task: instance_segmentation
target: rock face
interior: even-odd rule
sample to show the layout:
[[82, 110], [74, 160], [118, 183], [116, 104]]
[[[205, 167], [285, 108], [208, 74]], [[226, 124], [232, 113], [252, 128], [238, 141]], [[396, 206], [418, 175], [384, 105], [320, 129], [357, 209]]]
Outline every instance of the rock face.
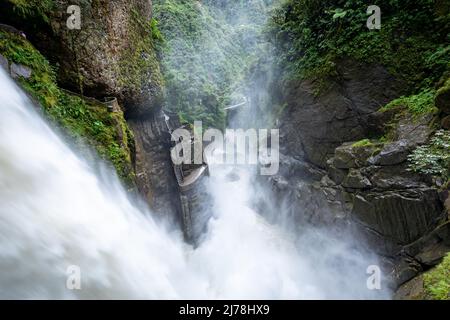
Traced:
[[0, 56], [0, 67], [2, 67], [5, 71], [9, 72], [9, 63], [7, 59], [1, 55]]
[[211, 217], [211, 199], [208, 189], [208, 179], [209, 173], [207, 167], [205, 173], [190, 184], [185, 179], [189, 180], [189, 170], [181, 171], [183, 166], [174, 166], [169, 152], [173, 146], [171, 132], [181, 126], [177, 114], [161, 111], [148, 118], [128, 120], [130, 125], [135, 133], [136, 141], [136, 152], [135, 167], [138, 189], [150, 205], [154, 213], [169, 222], [172, 227], [182, 229], [186, 241], [194, 245], [198, 245]]
[[[162, 79], [159, 69], [159, 65], [153, 48], [151, 32], [147, 23], [151, 19], [152, 5], [150, 0], [119, 0], [77, 1], [61, 0], [55, 2], [50, 12], [46, 12], [47, 21], [40, 21], [34, 16], [28, 19], [17, 17], [12, 5], [3, 4], [1, 19], [12, 25], [19, 23], [16, 27], [23, 29], [30, 40], [51, 62], [58, 65], [58, 80], [62, 86], [73, 91], [97, 98], [102, 98], [106, 96], [116, 96], [124, 107], [128, 116], [133, 115], [137, 116], [146, 115], [161, 107], [163, 98]], [[81, 30], [70, 30], [67, 26], [67, 19], [71, 16], [67, 12], [68, 5], [79, 5], [81, 9]], [[38, 22], [40, 27], [35, 28]]]
[[181, 215], [180, 209], [181, 207], [178, 185], [175, 177], [170, 156], [170, 134], [165, 122], [164, 114], [161, 111], [149, 118], [139, 119], [133, 119], [128, 122], [135, 134], [136, 142], [135, 171], [138, 188], [156, 214], [167, 217], [178, 223]]
[[[438, 263], [449, 249], [450, 235], [448, 229], [448, 215], [443, 206], [449, 195], [441, 193], [430, 177], [408, 171], [407, 156], [418, 146], [427, 142], [432, 132], [430, 125], [433, 116], [410, 117], [407, 113], [399, 114], [394, 110], [379, 112], [379, 108], [402, 94], [403, 85], [395, 80], [380, 66], [365, 66], [349, 61], [341, 61], [338, 65], [339, 76], [328, 89], [317, 92], [314, 82], [307, 80], [292, 82], [284, 92], [284, 100], [289, 104], [280, 120], [281, 151], [284, 155], [281, 160], [279, 175], [269, 178], [272, 188], [282, 201], [278, 204], [290, 208], [289, 214], [297, 217], [297, 221], [333, 225], [349, 224], [358, 226], [375, 249], [392, 263], [392, 278], [397, 286], [411, 279], [424, 270]], [[447, 92], [441, 88], [436, 101], [444, 116], [446, 112]], [[369, 136], [389, 136], [389, 142], [363, 139]]]
[[17, 65], [19, 64], [12, 63], [10, 67], [11, 76], [15, 79], [22, 77], [26, 79], [30, 78], [32, 73], [31, 69], [26, 67], [22, 65]]
[[325, 225], [333, 225], [338, 226], [342, 223], [345, 223], [347, 211], [344, 209], [345, 201], [342, 197], [342, 193], [336, 192], [335, 188], [336, 184], [332, 180], [325, 176], [326, 172], [304, 161], [298, 160], [292, 157], [280, 154], [280, 170], [277, 174], [268, 178], [260, 177], [257, 185], [261, 185], [272, 191], [275, 196], [271, 199], [272, 203], [267, 203], [266, 199], [259, 199], [260, 203], [266, 203], [260, 208], [259, 212], [282, 212], [299, 226], [304, 225], [306, 223], [318, 226]]
[[418, 239], [422, 236], [436, 227], [442, 217], [442, 207], [440, 207], [437, 191], [431, 188], [413, 188], [413, 189], [386, 191], [378, 191], [363, 193], [364, 194], [357, 193], [355, 197], [353, 212], [354, 217], [379, 234], [384, 238], [394, 242], [399, 245], [406, 245]]
[[335, 149], [335, 154], [328, 162], [328, 176], [335, 184], [335, 193], [347, 202], [347, 206], [341, 206], [348, 209], [347, 216], [357, 224], [361, 225], [366, 236], [380, 254], [390, 257], [396, 261], [392, 279], [398, 284], [408, 281], [422, 271], [424, 267], [436, 264], [449, 251], [448, 216], [444, 211], [442, 197], [428, 177], [413, 173], [408, 170], [407, 157], [410, 152], [427, 140], [431, 133], [428, 123], [432, 120], [427, 116], [414, 120], [407, 117], [398, 121], [392, 135], [398, 139], [388, 143], [368, 142], [361, 146], [357, 143], [346, 143]]
[[288, 105], [287, 110], [281, 120], [281, 143], [285, 149], [285, 153], [300, 159], [304, 153], [307, 160], [320, 167], [325, 168], [327, 159], [334, 154], [334, 149], [346, 141], [355, 141], [367, 136], [370, 115], [382, 106], [400, 95], [402, 84], [395, 80], [386, 70], [379, 66], [359, 64], [351, 61], [341, 61], [338, 65], [339, 81], [333, 81], [328, 88], [317, 94], [315, 83], [309, 80], [298, 82], [293, 82], [285, 89], [284, 98]]
[[209, 190], [209, 182], [208, 177], [205, 173], [194, 185], [188, 188], [182, 188], [180, 196], [182, 216], [183, 230], [185, 240], [195, 246], [199, 245], [204, 237], [208, 227], [208, 223], [212, 216], [212, 199]]

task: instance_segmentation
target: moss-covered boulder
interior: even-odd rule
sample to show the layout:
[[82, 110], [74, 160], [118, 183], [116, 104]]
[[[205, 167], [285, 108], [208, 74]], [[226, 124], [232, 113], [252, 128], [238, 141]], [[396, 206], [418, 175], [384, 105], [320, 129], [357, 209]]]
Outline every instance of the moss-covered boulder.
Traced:
[[[82, 94], [96, 97], [115, 96], [124, 104], [126, 112], [131, 116], [138, 116], [150, 114], [161, 106], [163, 101], [163, 85], [158, 62], [154, 49], [151, 19], [151, 0], [118, 0], [114, 1], [96, 0], [55, 0], [35, 1], [8, 0], [9, 5], [3, 5], [1, 19], [24, 31], [33, 44], [57, 66], [58, 81], [64, 87]], [[81, 10], [81, 30], [70, 30], [66, 24], [69, 17], [67, 9], [70, 5], [78, 5]]]

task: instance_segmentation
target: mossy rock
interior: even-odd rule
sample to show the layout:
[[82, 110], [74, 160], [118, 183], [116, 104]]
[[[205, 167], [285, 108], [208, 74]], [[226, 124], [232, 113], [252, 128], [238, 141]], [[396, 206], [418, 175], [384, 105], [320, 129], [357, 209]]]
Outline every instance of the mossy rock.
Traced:
[[77, 150], [85, 155], [90, 153], [89, 149], [94, 148], [102, 158], [111, 163], [115, 168], [119, 176], [128, 187], [132, 188], [134, 184], [134, 176], [131, 157], [134, 140], [121, 111], [109, 112], [104, 104], [96, 100], [81, 97], [61, 89], [56, 82], [56, 75], [54, 69], [44, 57], [23, 37], [17, 34], [0, 30], [0, 54], [8, 59], [10, 64], [14, 63], [28, 67], [32, 70], [30, 77], [17, 79], [23, 88], [41, 105], [44, 113], [56, 126], [60, 128], [64, 135], [74, 142]]
[[449, 78], [442, 87], [438, 90], [436, 94], [435, 103], [437, 107], [442, 112], [445, 114], [450, 115], [450, 78]]
[[385, 106], [380, 109], [381, 113], [390, 110], [395, 109], [399, 111], [406, 111], [415, 116], [418, 116], [426, 114], [432, 114], [437, 112], [437, 109], [435, 105], [435, 90], [427, 89], [416, 94], [408, 96], [403, 96], [399, 98], [392, 101]]
[[356, 142], [345, 143], [335, 149], [335, 155], [333, 159], [333, 164], [336, 168], [341, 169], [359, 168], [366, 165], [369, 158], [377, 154], [382, 148], [383, 144], [376, 141], [372, 141], [368, 139], [364, 139]]
[[[40, 52], [50, 59], [53, 64], [59, 66], [56, 70], [58, 81], [63, 87], [81, 94], [99, 98], [114, 96], [118, 98], [128, 114], [138, 116], [151, 114], [162, 107], [164, 96], [164, 83], [160, 72], [158, 59], [156, 55], [153, 32], [156, 28], [151, 20], [151, 1], [129, 0], [101, 1], [95, 0], [47, 0], [43, 1], [7, 0], [13, 5], [4, 9], [9, 11], [0, 13], [0, 18], [25, 31], [27, 36]], [[70, 30], [66, 23], [69, 16], [66, 11], [69, 5], [79, 5], [81, 9], [81, 30]]]

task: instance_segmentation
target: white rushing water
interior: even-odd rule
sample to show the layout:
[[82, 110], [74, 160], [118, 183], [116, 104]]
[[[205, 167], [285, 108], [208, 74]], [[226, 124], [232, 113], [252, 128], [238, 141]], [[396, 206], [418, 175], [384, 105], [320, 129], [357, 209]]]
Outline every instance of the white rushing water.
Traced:
[[[211, 191], [215, 198], [214, 215], [208, 233], [201, 245], [195, 250], [182, 241], [180, 234], [169, 233], [165, 228], [156, 224], [149, 214], [131, 204], [116, 178], [110, 177], [107, 184], [76, 156], [34, 111], [30, 101], [0, 68], [0, 298], [78, 299], [139, 298], [147, 299], [220, 298], [288, 298], [362, 298], [385, 297], [382, 293], [370, 291], [366, 288], [366, 267], [374, 262], [373, 258], [352, 252], [346, 244], [317, 235], [290, 236], [282, 230], [266, 223], [247, 204], [252, 191], [247, 170], [240, 172], [238, 181], [228, 181], [225, 177], [230, 168], [212, 168]], [[66, 287], [69, 266], [79, 266], [81, 273], [81, 290], [71, 290]]]

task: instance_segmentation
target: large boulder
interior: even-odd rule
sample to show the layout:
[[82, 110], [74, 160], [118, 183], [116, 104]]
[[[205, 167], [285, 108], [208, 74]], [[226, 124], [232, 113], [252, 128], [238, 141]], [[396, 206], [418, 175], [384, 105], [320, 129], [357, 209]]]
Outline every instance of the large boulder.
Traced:
[[407, 157], [410, 152], [410, 148], [409, 144], [407, 140], [400, 140], [393, 142], [386, 145], [383, 148], [378, 154], [372, 157], [368, 161], [369, 163], [375, 165], [382, 165], [382, 166], [399, 164], [407, 160]]
[[374, 188], [381, 190], [400, 190], [418, 188], [427, 187], [428, 185], [423, 177], [408, 170], [408, 167], [406, 163], [402, 163], [404, 164], [389, 166], [370, 166], [362, 169], [363, 174], [367, 176], [371, 182]]
[[398, 141], [406, 141], [408, 145], [411, 149], [419, 145], [421, 145], [427, 142], [433, 132], [432, 126], [429, 125], [433, 119], [433, 114], [426, 114], [418, 117], [410, 115], [404, 115], [398, 122], [394, 131], [394, 139]]
[[284, 152], [292, 156], [301, 156], [303, 152], [308, 160], [324, 169], [327, 160], [334, 152], [335, 148], [346, 141], [357, 141], [367, 136], [370, 127], [369, 122], [370, 115], [382, 106], [402, 94], [402, 84], [390, 75], [387, 70], [378, 65], [370, 65], [359, 63], [349, 60], [344, 60], [337, 63], [337, 68], [340, 75], [339, 80], [331, 80], [328, 87], [317, 94], [317, 85], [313, 80], [293, 81], [286, 86], [283, 94], [288, 105], [281, 120], [280, 132], [281, 136], [281, 144], [284, 148]]
[[370, 181], [367, 177], [363, 176], [360, 170], [352, 169], [351, 168], [348, 174], [344, 180], [342, 184], [343, 187], [353, 189], [366, 189], [372, 186], [371, 182]]
[[442, 206], [439, 200], [439, 196], [436, 190], [432, 188], [417, 188], [419, 189], [400, 190], [380, 192], [370, 192], [363, 194], [358, 194], [355, 198], [353, 210], [354, 217], [371, 229], [384, 236], [386, 240], [389, 240], [401, 245], [407, 245], [418, 239], [432, 230], [442, 219]]
[[32, 70], [29, 68], [23, 65], [12, 63], [10, 67], [10, 70], [11, 76], [15, 79], [23, 78], [28, 79], [30, 78], [32, 74]]
[[[108, 1], [60, 0], [47, 7], [31, 4], [18, 4], [18, 6], [27, 6], [26, 12], [30, 17], [23, 18], [17, 15], [18, 10], [10, 3], [2, 4], [0, 19], [25, 31], [28, 39], [54, 64], [58, 66], [58, 81], [64, 87], [72, 91], [99, 98], [114, 96], [123, 104], [129, 116], [137, 116], [148, 115], [161, 106], [163, 101], [162, 79], [152, 41], [152, 35], [149, 25], [152, 12], [151, 0], [122, 0]], [[68, 5], [78, 5], [81, 9], [81, 30], [70, 30], [67, 26], [67, 19], [71, 16], [67, 12]]]
[[375, 144], [368, 142], [363, 145], [359, 145], [357, 141], [356, 143], [351, 142], [349, 143], [345, 143], [335, 149], [334, 157], [332, 161], [334, 166], [339, 169], [360, 168], [366, 165], [369, 158], [373, 155], [378, 152], [382, 144]]

